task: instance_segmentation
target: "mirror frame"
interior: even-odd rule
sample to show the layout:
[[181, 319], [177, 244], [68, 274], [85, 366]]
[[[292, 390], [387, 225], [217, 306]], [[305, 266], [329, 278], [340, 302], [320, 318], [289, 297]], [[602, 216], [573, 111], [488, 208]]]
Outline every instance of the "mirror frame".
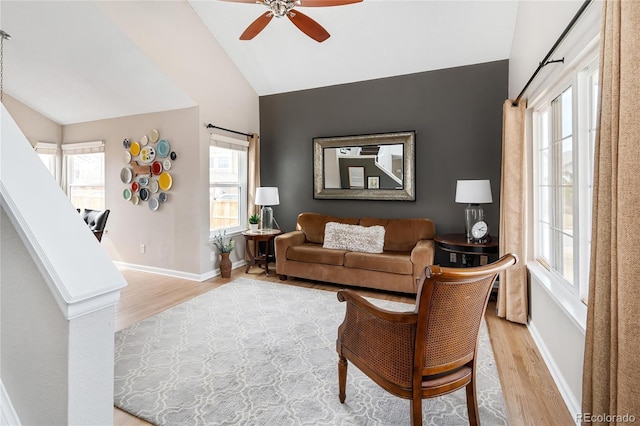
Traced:
[[[314, 149], [314, 199], [346, 199], [404, 201], [415, 201], [415, 131], [340, 137], [317, 137], [313, 139]], [[324, 188], [324, 149], [329, 148], [352, 147], [375, 145], [394, 145], [403, 144], [403, 189], [348, 189]]]

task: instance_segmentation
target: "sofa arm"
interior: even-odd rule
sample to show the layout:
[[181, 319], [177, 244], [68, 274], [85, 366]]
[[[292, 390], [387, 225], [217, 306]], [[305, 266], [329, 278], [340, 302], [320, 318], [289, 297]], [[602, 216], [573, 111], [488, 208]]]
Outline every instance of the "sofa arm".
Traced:
[[302, 231], [293, 231], [277, 236], [275, 239], [275, 245], [276, 265], [280, 262], [284, 263], [286, 260], [286, 254], [289, 247], [303, 244], [306, 240], [305, 235]]
[[[426, 266], [432, 265], [434, 261], [435, 251], [435, 245], [433, 240], [419, 240], [411, 253], [411, 260], [413, 264], [413, 274], [414, 280], [420, 278], [420, 277]], [[414, 282], [416, 285], [416, 292], [417, 290], [417, 284]]]

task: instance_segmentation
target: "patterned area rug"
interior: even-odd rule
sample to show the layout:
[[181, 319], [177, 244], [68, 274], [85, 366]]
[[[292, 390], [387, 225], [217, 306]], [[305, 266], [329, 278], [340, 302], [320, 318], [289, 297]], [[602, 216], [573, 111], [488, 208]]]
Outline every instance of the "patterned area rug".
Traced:
[[[136, 416], [159, 425], [409, 425], [409, 401], [390, 395], [363, 374], [353, 365], [349, 365], [345, 404], [340, 404], [338, 399], [336, 339], [338, 327], [344, 317], [344, 303], [340, 303], [333, 292], [241, 278], [142, 321], [115, 334], [115, 405]], [[481, 421], [486, 425], [507, 425], [504, 402], [486, 328], [483, 321], [478, 368], [478, 399]], [[466, 401], [464, 389], [445, 396], [423, 401], [423, 418], [426, 425], [467, 425]], [[374, 303], [388, 309], [405, 311], [413, 309], [410, 305], [370, 299]]]

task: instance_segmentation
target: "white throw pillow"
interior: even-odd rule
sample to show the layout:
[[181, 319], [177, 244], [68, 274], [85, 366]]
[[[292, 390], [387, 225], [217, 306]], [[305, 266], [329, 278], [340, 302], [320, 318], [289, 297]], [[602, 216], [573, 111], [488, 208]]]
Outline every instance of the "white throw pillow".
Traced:
[[367, 227], [356, 225], [343, 224], [335, 222], [328, 222], [325, 226], [325, 230], [323, 248], [338, 249], [361, 252], [374, 253], [382, 253], [384, 245], [385, 228], [379, 225]]

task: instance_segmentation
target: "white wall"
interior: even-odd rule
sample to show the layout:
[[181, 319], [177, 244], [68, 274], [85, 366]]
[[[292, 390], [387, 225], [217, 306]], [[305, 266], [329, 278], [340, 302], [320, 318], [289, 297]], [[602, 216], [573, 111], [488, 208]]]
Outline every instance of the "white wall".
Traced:
[[[189, 183], [194, 185], [194, 197], [189, 200], [192, 213], [197, 214], [192, 218], [198, 228], [197, 238], [190, 247], [180, 247], [184, 256], [189, 256], [199, 265], [195, 270], [190, 267], [189, 272], [196, 272], [207, 276], [218, 264], [210, 261], [208, 206], [208, 161], [209, 131], [204, 127], [208, 123], [246, 133], [259, 132], [259, 100], [258, 96], [188, 3], [181, 2], [98, 2], [98, 7], [187, 94], [199, 104], [196, 128], [199, 133], [197, 143], [193, 142], [189, 149], [198, 153], [199, 164], [194, 162], [190, 165], [197, 168], [198, 175]], [[240, 237], [231, 258], [234, 262], [244, 259], [243, 245]], [[159, 31], [148, 31], [156, 27]]]
[[39, 142], [47, 142], [60, 144], [62, 140], [62, 126], [46, 117], [15, 99], [5, 93], [3, 103], [5, 107], [11, 114], [20, 129], [27, 138], [30, 144], [34, 146]]
[[[544, 358], [569, 409], [574, 415], [580, 411], [585, 328], [583, 313], [576, 315], [575, 309], [572, 313], [565, 302], [558, 299], [538, 275], [533, 272], [530, 276], [529, 302], [530, 308], [529, 329]], [[516, 29], [510, 57], [509, 84], [509, 97], [515, 98], [579, 9], [584, 1], [534, 1], [522, 0], [519, 6]], [[570, 71], [569, 66], [589, 44], [593, 43], [599, 32], [602, 3], [595, 0], [584, 13], [571, 32], [550, 59], [565, 59], [565, 64], [550, 64], [541, 71], [523, 97], [530, 101], [544, 94], [546, 86], [561, 75]], [[527, 144], [530, 151], [532, 146], [530, 112], [527, 123]], [[528, 251], [529, 261], [533, 261], [532, 257], [534, 240], [530, 237]], [[529, 179], [531, 187], [532, 162], [529, 158]], [[528, 217], [534, 217], [531, 209]]]
[[[584, 0], [543, 1], [537, 0], [521, 0], [519, 5], [516, 26], [509, 61], [509, 97], [513, 99], [517, 96], [538, 66], [579, 9]], [[551, 59], [560, 59], [564, 57], [567, 63], [578, 53], [575, 48], [590, 41], [600, 31], [600, 20], [602, 4], [600, 0], [594, 0], [577, 23]], [[550, 76], [563, 68], [564, 64], [550, 64], [542, 69], [523, 98], [529, 98], [548, 82]]]
[[[107, 233], [103, 235], [102, 245], [114, 261], [197, 274], [202, 273], [198, 253], [199, 233], [206, 213], [197, 207], [200, 203], [202, 183], [199, 176], [200, 158], [198, 135], [198, 107], [179, 110], [131, 116], [64, 126], [64, 144], [95, 140], [105, 140], [105, 206], [111, 210], [107, 224]], [[158, 211], [152, 212], [145, 201], [136, 206], [123, 198], [123, 190], [131, 185], [123, 183], [120, 177], [121, 170], [128, 165], [125, 158], [126, 150], [123, 145], [123, 138], [137, 141], [152, 129], [158, 129], [161, 139], [166, 139], [177, 156], [170, 170], [173, 180], [172, 188], [168, 191], [168, 202], [160, 205]], [[146, 245], [145, 253], [140, 253], [140, 244]]]
[[[10, 102], [9, 109], [33, 145], [40, 140], [68, 143], [105, 139], [107, 208], [112, 209], [102, 244], [113, 260], [159, 272], [166, 272], [192, 279], [201, 279], [212, 275], [218, 264], [210, 260], [211, 248], [209, 243], [208, 160], [209, 132], [204, 125], [208, 123], [248, 133], [259, 131], [259, 101], [257, 95], [187, 2], [97, 2], [97, 7], [107, 16], [165, 73], [200, 106], [192, 108], [60, 126], [17, 102]], [[170, 201], [153, 214], [143, 205], [133, 206], [123, 201], [122, 194], [124, 187], [118, 176], [124, 163], [123, 138], [138, 139], [152, 128], [159, 128], [162, 138], [167, 138], [179, 156], [172, 173], [175, 179], [170, 194]], [[241, 236], [231, 257], [236, 264], [244, 259], [244, 246]], [[146, 244], [147, 253], [140, 253], [140, 244]]]

